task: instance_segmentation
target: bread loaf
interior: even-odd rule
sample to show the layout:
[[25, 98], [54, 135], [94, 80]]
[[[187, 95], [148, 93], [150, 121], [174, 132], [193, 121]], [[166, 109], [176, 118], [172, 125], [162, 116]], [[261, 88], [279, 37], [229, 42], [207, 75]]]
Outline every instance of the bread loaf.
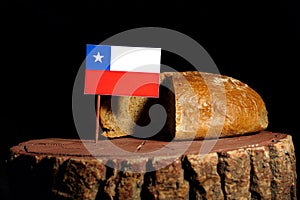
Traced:
[[[266, 129], [268, 125], [268, 120], [266, 107], [264, 102], [260, 95], [246, 84], [234, 78], [222, 75], [193, 71], [185, 72], [169, 72], [161, 73], [160, 98], [132, 97], [119, 97], [103, 96], [100, 111], [100, 123], [105, 137], [112, 138], [130, 135], [146, 137], [156, 133], [155, 137], [166, 139], [174, 138], [180, 140], [212, 138], [240, 135], [247, 133], [257, 132]], [[150, 118], [148, 114], [150, 108], [156, 104], [161, 104], [165, 109], [167, 116], [160, 115]], [[157, 131], [152, 128], [161, 126], [160, 122], [164, 122], [163, 126]], [[147, 124], [151, 124], [152, 129], [147, 129]]]

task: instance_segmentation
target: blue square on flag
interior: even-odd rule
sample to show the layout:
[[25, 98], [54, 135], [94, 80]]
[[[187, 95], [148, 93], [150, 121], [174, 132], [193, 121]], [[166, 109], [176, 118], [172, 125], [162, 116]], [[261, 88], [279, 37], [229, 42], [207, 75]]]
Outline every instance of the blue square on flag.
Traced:
[[110, 70], [111, 51], [111, 46], [99, 45], [92, 45], [88, 44], [87, 47], [86, 51], [87, 55], [86, 60], [86, 69], [93, 70]]

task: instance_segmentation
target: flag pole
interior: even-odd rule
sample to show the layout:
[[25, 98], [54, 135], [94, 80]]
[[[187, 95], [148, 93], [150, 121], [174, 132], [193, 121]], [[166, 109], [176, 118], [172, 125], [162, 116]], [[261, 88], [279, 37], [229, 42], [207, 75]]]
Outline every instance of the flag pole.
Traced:
[[96, 111], [96, 123], [95, 138], [95, 143], [99, 142], [98, 141], [99, 133], [99, 127], [100, 111], [100, 102], [101, 96], [99, 95], [97, 95]]

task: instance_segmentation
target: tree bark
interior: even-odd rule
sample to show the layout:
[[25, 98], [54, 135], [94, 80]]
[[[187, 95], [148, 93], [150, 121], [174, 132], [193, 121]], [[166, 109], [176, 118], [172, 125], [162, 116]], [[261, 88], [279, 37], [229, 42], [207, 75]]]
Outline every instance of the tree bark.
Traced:
[[[296, 161], [292, 137], [288, 134], [268, 132], [264, 131], [254, 134], [215, 140], [187, 141], [166, 141], [142, 140], [135, 138], [122, 138], [111, 140], [101, 140], [96, 143], [90, 140], [84, 140], [51, 138], [27, 141], [11, 148], [11, 158], [9, 162], [9, 173], [10, 183], [13, 199], [116, 199], [228, 199], [296, 199]], [[202, 149], [208, 145], [212, 148], [206, 152]]]

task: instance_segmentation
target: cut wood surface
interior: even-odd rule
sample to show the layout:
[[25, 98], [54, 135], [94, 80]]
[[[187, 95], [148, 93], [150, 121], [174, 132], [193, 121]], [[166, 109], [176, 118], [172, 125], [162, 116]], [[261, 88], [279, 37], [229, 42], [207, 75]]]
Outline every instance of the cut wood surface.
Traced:
[[29, 140], [11, 148], [11, 158], [9, 162], [9, 171], [10, 183], [15, 199], [162, 199], [296, 199], [296, 161], [292, 137], [286, 134], [263, 131], [259, 133], [215, 140], [183, 141], [174, 141], [168, 142], [164, 141], [144, 140], [133, 138], [121, 138], [110, 140], [99, 140], [97, 144], [91, 140], [86, 140], [53, 138]]

